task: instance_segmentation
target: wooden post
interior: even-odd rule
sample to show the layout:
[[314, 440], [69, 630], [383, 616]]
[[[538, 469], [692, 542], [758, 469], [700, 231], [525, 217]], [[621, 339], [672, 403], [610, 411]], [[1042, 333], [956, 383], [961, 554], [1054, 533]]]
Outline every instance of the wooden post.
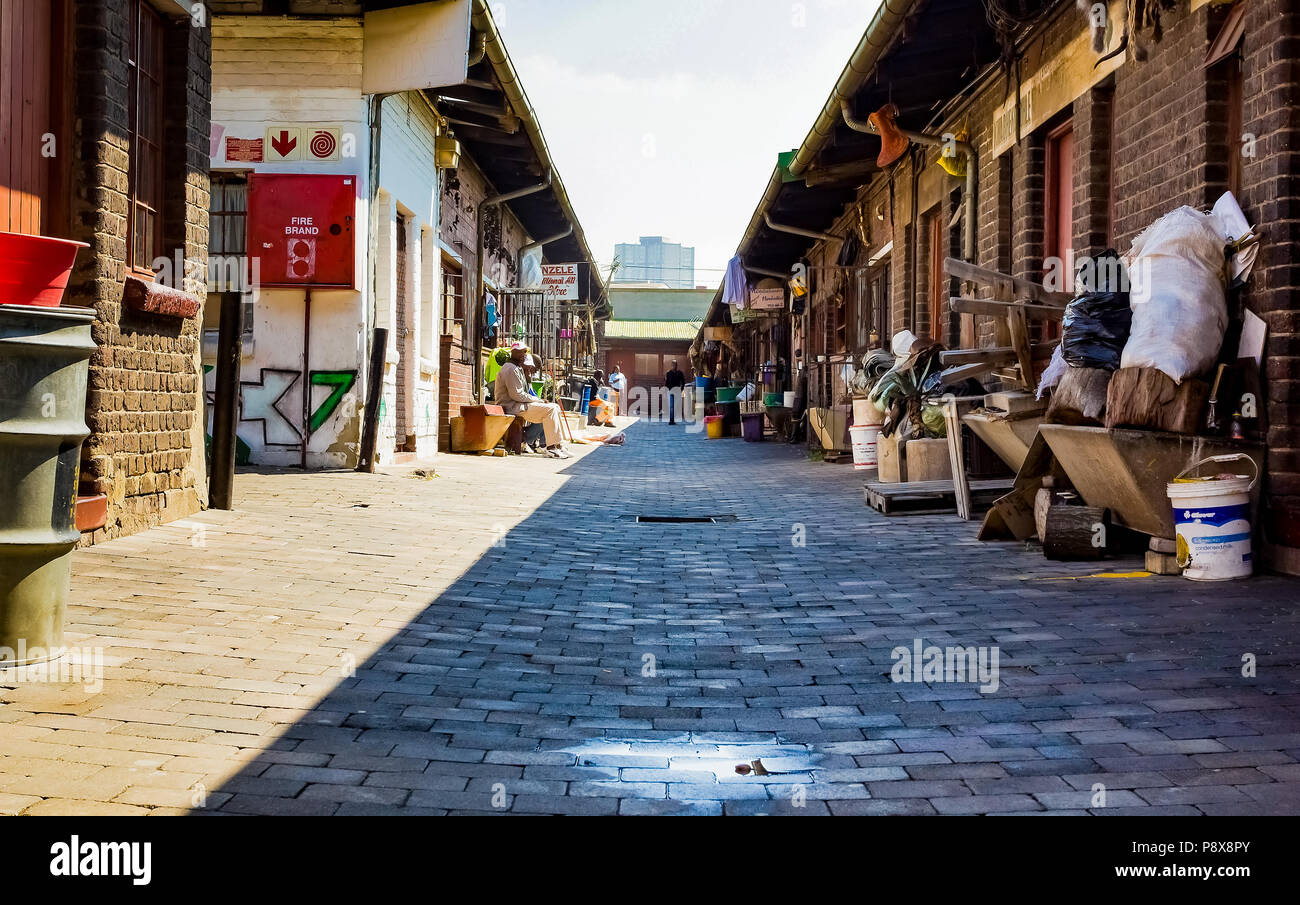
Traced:
[[954, 494], [958, 517], [964, 520], [970, 520], [972, 515], [970, 489], [964, 466], [964, 457], [962, 447], [962, 428], [957, 400], [950, 397], [944, 400], [944, 416], [948, 439], [948, 449], [953, 476]]

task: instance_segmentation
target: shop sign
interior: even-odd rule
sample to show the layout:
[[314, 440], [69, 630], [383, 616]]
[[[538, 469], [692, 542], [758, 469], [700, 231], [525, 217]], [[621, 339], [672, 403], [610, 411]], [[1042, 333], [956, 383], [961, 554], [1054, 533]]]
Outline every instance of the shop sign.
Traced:
[[750, 289], [750, 308], [756, 311], [780, 311], [786, 308], [785, 296], [785, 290], [781, 288], [770, 288], [766, 289]]
[[568, 263], [565, 264], [542, 265], [542, 282], [541, 287], [548, 297], [555, 300], [579, 301], [578, 263]]

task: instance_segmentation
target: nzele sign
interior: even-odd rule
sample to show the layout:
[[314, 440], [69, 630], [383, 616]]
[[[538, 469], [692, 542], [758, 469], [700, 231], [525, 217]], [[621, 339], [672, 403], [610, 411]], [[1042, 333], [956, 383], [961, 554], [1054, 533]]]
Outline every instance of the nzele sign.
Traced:
[[357, 193], [356, 176], [285, 174], [249, 175], [247, 255], [259, 258], [263, 287], [288, 286], [354, 288], [354, 227]]
[[779, 288], [774, 289], [751, 289], [750, 294], [750, 309], [759, 311], [769, 310], [785, 310], [785, 291]]
[[574, 301], [579, 300], [578, 266], [577, 262], [567, 264], [542, 265], [542, 288], [548, 297], [553, 299]]

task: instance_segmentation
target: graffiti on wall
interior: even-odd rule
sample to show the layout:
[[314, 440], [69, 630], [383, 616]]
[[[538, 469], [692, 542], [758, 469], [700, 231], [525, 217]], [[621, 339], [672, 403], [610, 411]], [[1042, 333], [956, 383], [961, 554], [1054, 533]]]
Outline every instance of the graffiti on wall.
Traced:
[[312, 371], [310, 375], [310, 383], [313, 387], [320, 386], [329, 388], [330, 392], [322, 403], [312, 412], [309, 422], [309, 430], [315, 432], [332, 416], [346, 395], [356, 382], [357, 370], [333, 370], [331, 371]]
[[[258, 381], [240, 381], [240, 425], [261, 425], [263, 446], [289, 448], [301, 446], [303, 434], [299, 424], [301, 417], [285, 409], [285, 399], [300, 385], [301, 371], [273, 368], [260, 368]], [[308, 433], [315, 432], [328, 422], [357, 381], [358, 372], [354, 370], [322, 370], [310, 372], [309, 384], [312, 388], [321, 387], [328, 391], [325, 397], [312, 411], [308, 420]], [[247, 464], [251, 450], [242, 438], [237, 437], [237, 463]], [[215, 401], [215, 388], [205, 388], [209, 412]], [[213, 365], [204, 365], [205, 377], [213, 371]]]

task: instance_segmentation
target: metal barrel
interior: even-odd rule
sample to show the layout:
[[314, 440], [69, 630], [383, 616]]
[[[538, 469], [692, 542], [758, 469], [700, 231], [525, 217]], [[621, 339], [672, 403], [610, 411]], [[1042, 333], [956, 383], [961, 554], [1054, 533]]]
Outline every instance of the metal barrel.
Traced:
[[89, 432], [85, 419], [89, 358], [95, 346], [90, 329], [96, 313], [92, 309], [0, 304], [0, 666], [15, 666], [55, 658], [63, 651], [63, 624], [70, 581], [71, 552], [80, 537], [74, 521], [81, 447]]

